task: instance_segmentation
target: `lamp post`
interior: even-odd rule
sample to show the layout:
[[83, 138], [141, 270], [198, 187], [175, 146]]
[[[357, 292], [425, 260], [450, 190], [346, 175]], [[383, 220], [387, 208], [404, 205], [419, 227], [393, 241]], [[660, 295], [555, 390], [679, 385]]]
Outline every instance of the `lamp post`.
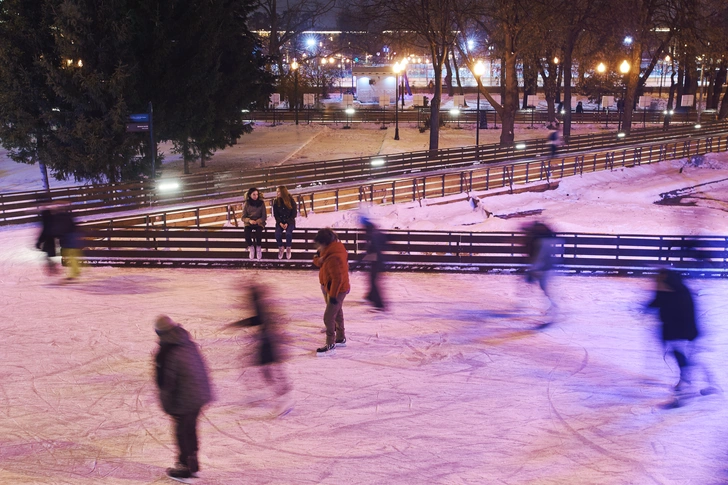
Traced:
[[697, 122], [696, 127], [700, 127], [701, 117], [701, 113], [703, 94], [704, 69], [704, 56], [697, 59], [701, 61], [700, 73], [699, 90], [699, 97], [697, 105]]
[[627, 87], [626, 76], [630, 69], [630, 65], [627, 60], [624, 60], [619, 67], [620, 72], [622, 73], [624, 77], [623, 81], [624, 85], [622, 100], [618, 127], [618, 131], [620, 131], [622, 127], [624, 113], [625, 107], [625, 102]]
[[401, 69], [402, 72], [403, 70], [403, 74], [399, 76], [400, 82], [401, 109], [404, 111], [405, 105], [404, 106], [405, 100], [404, 77], [404, 71], [406, 67], [408, 61], [406, 57], [400, 65]]
[[402, 69], [402, 67], [399, 62], [395, 62], [393, 69], [395, 73], [395, 132], [394, 139], [399, 141], [398, 115], [399, 93], [399, 75]]
[[485, 72], [485, 67], [482, 61], [478, 61], [474, 67], [474, 72], [476, 76], [477, 90], [477, 96], [476, 119], [476, 160], [479, 160], [479, 141], [480, 119], [480, 99], [481, 77]]
[[[600, 75], [597, 91], [598, 97], [597, 102], [598, 100], [598, 111], [601, 111], [601, 90], [602, 84], [601, 84], [603, 80], [601, 76]], [[601, 62], [596, 66], [596, 71], [601, 75], [603, 75], [606, 70], [606, 65], [602, 62]]]
[[294, 99], [295, 121], [296, 126], [299, 124], [298, 107], [298, 72], [299, 64], [294, 60], [290, 66], [294, 73]]

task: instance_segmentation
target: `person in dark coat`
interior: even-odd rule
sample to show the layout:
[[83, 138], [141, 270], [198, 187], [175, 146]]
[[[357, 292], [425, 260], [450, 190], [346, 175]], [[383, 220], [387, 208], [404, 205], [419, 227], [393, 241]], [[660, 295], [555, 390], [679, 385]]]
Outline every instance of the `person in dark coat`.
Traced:
[[[659, 317], [662, 323], [661, 330], [661, 336], [666, 354], [671, 353], [674, 357], [680, 370], [679, 382], [675, 387], [675, 394], [674, 399], [667, 407], [677, 407], [681, 405], [680, 399], [681, 395], [689, 386], [691, 382], [690, 370], [692, 366], [690, 351], [693, 343], [699, 336], [694, 300], [692, 295], [679, 273], [668, 269], [659, 269], [656, 278], [656, 288], [655, 297], [647, 306], [658, 309]], [[704, 395], [711, 394], [718, 391], [711, 383], [710, 371], [704, 369], [710, 385], [699, 392]]]
[[235, 322], [235, 326], [254, 327], [258, 328], [258, 346], [256, 358], [256, 364], [260, 366], [265, 380], [274, 390], [280, 402], [274, 414], [283, 414], [291, 410], [291, 402], [285, 397], [291, 390], [290, 384], [282, 365], [286, 355], [281, 347], [284, 336], [278, 327], [277, 318], [271, 310], [273, 303], [267, 298], [268, 293], [264, 286], [254, 283], [250, 288], [250, 303], [253, 308], [254, 316]]
[[383, 252], [387, 242], [386, 237], [371, 220], [363, 215], [360, 219], [365, 231], [365, 237], [367, 242], [366, 253], [363, 259], [369, 262], [370, 278], [370, 289], [365, 298], [374, 305], [374, 311], [385, 311], [385, 306], [380, 289], [379, 276], [384, 271], [384, 257]]
[[61, 249], [62, 256], [66, 258], [69, 270], [67, 280], [75, 280], [80, 274], [80, 267], [79, 258], [81, 257], [83, 245], [80, 232], [75, 220], [71, 212], [70, 204], [64, 204], [58, 208], [53, 217], [52, 230], [52, 234], [58, 237]]
[[53, 205], [47, 205], [42, 208], [40, 213], [42, 228], [36, 243], [36, 248], [42, 251], [46, 254], [46, 263], [47, 273], [52, 276], [58, 272], [56, 264], [52, 258], [56, 256], [56, 237], [53, 232], [54, 226], [55, 211]]
[[[524, 228], [525, 234], [525, 246], [524, 248], [529, 266], [526, 272], [526, 281], [529, 283], [537, 282], [543, 292], [549, 303], [548, 311], [553, 314], [557, 306], [551, 296], [550, 287], [551, 271], [554, 265], [554, 245], [556, 242], [556, 236], [553, 230], [543, 222], [536, 221]], [[553, 322], [550, 321], [541, 326], [544, 327]]]
[[160, 315], [155, 322], [155, 331], [159, 337], [159, 349], [155, 357], [156, 371], [156, 381], [160, 394], [160, 401], [165, 412], [173, 418], [175, 425], [175, 433], [178, 449], [178, 463], [173, 467], [167, 469], [167, 476], [174, 478], [194, 478], [199, 470], [198, 453], [197, 420], [203, 406], [211, 401], [212, 395], [207, 369], [197, 345], [192, 341], [188, 332], [166, 315]]
[[[278, 259], [282, 259], [285, 251], [286, 258], [291, 260], [291, 255], [292, 233], [295, 228], [295, 223], [297, 211], [296, 203], [284, 185], [277, 188], [276, 198], [273, 204], [273, 213], [276, 223], [275, 232], [275, 236], [279, 252]], [[286, 240], [284, 245], [283, 238], [284, 231], [286, 235]]]

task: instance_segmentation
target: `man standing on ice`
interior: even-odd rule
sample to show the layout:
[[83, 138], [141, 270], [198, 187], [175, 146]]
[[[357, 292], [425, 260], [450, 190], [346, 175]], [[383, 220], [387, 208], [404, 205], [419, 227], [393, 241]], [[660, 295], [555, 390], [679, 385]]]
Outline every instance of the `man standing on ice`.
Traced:
[[330, 228], [320, 230], [314, 238], [314, 242], [317, 248], [317, 252], [313, 259], [313, 264], [319, 268], [319, 280], [326, 303], [326, 307], [323, 318], [326, 329], [326, 346], [317, 349], [317, 356], [331, 355], [337, 346], [346, 347], [346, 340], [344, 323], [343, 302], [350, 289], [348, 270], [348, 256], [347, 251], [334, 232]]
[[155, 357], [157, 385], [160, 391], [160, 398], [163, 410], [175, 420], [175, 433], [178, 449], [178, 461], [175, 466], [166, 470], [167, 476], [174, 479], [185, 479], [196, 476], [199, 469], [198, 457], [197, 420], [202, 407], [211, 401], [212, 397], [207, 368], [196, 344], [192, 341], [188, 332], [166, 315], [158, 316], [155, 325], [155, 331], [159, 337], [159, 349]]

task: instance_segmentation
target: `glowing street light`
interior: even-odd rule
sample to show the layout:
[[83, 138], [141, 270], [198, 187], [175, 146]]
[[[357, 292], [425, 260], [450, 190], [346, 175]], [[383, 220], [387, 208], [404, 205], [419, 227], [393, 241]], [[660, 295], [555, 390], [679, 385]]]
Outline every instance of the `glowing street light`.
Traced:
[[597, 72], [602, 73], [602, 74], [606, 71], [606, 67], [604, 63], [602, 62], [600, 62], [596, 68]]
[[[623, 119], [624, 114], [626, 99], [627, 83], [625, 78], [624, 85], [624, 89], [622, 99], [622, 107], [620, 111], [620, 114], [618, 127], [618, 131], [621, 130]], [[619, 71], [626, 76], [627, 72], [628, 74], [631, 66], [627, 60], [623, 60], [619, 67]]]
[[294, 60], [290, 66], [294, 73], [294, 99], [295, 121], [296, 126], [299, 124], [298, 107], [298, 74], [299, 64]]

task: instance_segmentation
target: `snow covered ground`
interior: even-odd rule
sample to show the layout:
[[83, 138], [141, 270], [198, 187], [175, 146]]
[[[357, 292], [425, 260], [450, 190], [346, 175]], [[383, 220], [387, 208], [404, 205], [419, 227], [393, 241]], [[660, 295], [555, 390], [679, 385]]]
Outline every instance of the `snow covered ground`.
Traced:
[[[41, 254], [33, 249], [36, 226], [0, 227], [2, 374], [0, 381], [0, 483], [27, 484], [165, 483], [164, 470], [175, 456], [171, 424], [157, 403], [151, 358], [157, 344], [151, 322], [165, 312], [190, 330], [208, 362], [217, 398], [200, 417], [200, 484], [712, 484], [728, 483], [726, 437], [728, 418], [723, 394], [694, 398], [687, 406], [669, 411], [661, 409], [678, 377], [675, 362], [664, 357], [655, 335], [656, 316], [643, 310], [654, 286], [648, 278], [562, 276], [553, 282], [559, 310], [557, 322], [543, 331], [535, 328], [546, 320], [545, 303], [537, 288], [512, 275], [428, 274], [390, 273], [383, 282], [391, 311], [372, 315], [362, 301], [367, 289], [367, 274], [355, 273], [345, 307], [348, 346], [330, 357], [316, 358], [313, 350], [322, 344], [322, 301], [315, 271], [86, 268], [79, 283], [60, 285], [43, 274]], [[482, 202], [497, 215], [540, 208], [557, 230], [626, 233], [728, 234], [725, 221], [727, 157], [714, 154], [701, 169], [676, 162], [563, 179], [557, 189], [543, 193], [486, 197]], [[287, 372], [293, 384], [293, 412], [280, 418], [270, 417], [278, 403], [252, 363], [256, 330], [229, 328], [227, 324], [250, 314], [244, 288], [250, 281], [267, 285], [287, 334]], [[375, 207], [368, 210], [385, 227], [467, 230], [514, 230], [530, 218], [485, 219], [462, 200], [435, 206], [441, 199], [419, 204]], [[701, 360], [712, 369], [721, 388], [726, 385], [728, 321], [727, 278], [692, 280], [703, 332]], [[300, 222], [311, 227], [356, 225], [356, 213], [315, 214]], [[656, 206], [660, 193], [708, 182], [680, 205]]]

